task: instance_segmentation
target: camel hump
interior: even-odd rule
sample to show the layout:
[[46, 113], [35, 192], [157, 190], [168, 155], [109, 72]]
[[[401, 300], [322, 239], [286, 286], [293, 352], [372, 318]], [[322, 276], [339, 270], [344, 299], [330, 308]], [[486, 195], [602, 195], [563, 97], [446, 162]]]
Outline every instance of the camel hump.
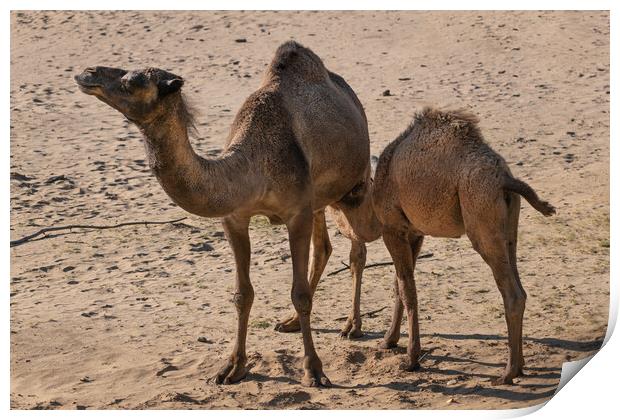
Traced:
[[287, 41], [281, 45], [276, 51], [275, 55], [269, 67], [269, 71], [273, 74], [282, 77], [301, 77], [307, 80], [316, 80], [318, 81], [326, 79], [328, 75], [327, 71], [321, 59], [311, 50], [294, 41]]
[[478, 126], [479, 119], [473, 114], [465, 109], [443, 110], [431, 107], [426, 107], [420, 112], [416, 113], [413, 122], [422, 125], [432, 125], [438, 127], [446, 127], [447, 125], [459, 131], [479, 131]]

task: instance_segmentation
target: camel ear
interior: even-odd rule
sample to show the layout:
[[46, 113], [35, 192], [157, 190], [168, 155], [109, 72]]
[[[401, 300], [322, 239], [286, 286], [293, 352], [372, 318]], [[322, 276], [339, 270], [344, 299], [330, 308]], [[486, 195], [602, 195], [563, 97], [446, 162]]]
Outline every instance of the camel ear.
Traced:
[[169, 94], [174, 93], [180, 90], [184, 83], [183, 79], [179, 78], [174, 79], [159, 81], [158, 86], [159, 95], [164, 96]]

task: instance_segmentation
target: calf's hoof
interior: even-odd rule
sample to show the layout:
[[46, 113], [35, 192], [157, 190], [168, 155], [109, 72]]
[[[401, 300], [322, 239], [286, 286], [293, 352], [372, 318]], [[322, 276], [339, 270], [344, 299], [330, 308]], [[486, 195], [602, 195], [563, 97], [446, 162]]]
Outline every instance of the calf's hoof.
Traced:
[[364, 335], [361, 329], [355, 328], [354, 328], [347, 334], [347, 338], [351, 340], [357, 339], [362, 337]]
[[421, 368], [420, 363], [416, 361], [415, 363], [411, 363], [411, 362], [406, 365], [405, 370], [409, 372], [419, 371]]
[[297, 332], [301, 330], [299, 319], [297, 316], [293, 316], [285, 320], [277, 323], [275, 327], [275, 331], [288, 333], [293, 332]]
[[514, 384], [513, 379], [519, 376], [523, 375], [522, 366], [514, 369], [505, 371], [504, 374], [499, 377], [492, 380], [492, 385], [510, 385]]
[[340, 333], [340, 337], [343, 338], [354, 339], [359, 338], [363, 336], [363, 332], [361, 331], [361, 327], [354, 327], [352, 322], [349, 319], [343, 328]]
[[512, 385], [513, 383], [513, 378], [503, 375], [499, 377], [494, 379], [491, 383], [495, 386], [502, 385]]
[[384, 349], [382, 350], [388, 349], [392, 349], [397, 347], [397, 342], [394, 342], [390, 341], [383, 339], [385, 340], [380, 341], [377, 347], [379, 348], [377, 349]]

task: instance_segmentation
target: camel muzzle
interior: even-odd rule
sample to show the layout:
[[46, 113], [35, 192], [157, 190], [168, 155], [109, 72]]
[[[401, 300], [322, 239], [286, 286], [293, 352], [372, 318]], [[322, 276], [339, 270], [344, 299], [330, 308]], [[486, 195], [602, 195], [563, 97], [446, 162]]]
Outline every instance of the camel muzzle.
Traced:
[[103, 87], [117, 81], [127, 73], [127, 71], [123, 69], [99, 66], [94, 67], [88, 67], [81, 73], [74, 76], [74, 79], [81, 88], [87, 88]]

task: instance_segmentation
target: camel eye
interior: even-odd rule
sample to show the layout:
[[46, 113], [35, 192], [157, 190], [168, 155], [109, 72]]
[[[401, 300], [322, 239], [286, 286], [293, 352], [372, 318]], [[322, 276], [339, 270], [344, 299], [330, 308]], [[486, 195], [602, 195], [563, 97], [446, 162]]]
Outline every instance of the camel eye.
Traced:
[[139, 74], [132, 75], [129, 79], [129, 83], [128, 83], [131, 87], [142, 88], [146, 87], [148, 83], [148, 79], [146, 77], [143, 73], [137, 73]]
[[148, 80], [144, 74], [140, 73], [130, 73], [121, 79], [121, 89], [126, 92], [129, 93], [134, 90], [146, 87], [148, 83]]

